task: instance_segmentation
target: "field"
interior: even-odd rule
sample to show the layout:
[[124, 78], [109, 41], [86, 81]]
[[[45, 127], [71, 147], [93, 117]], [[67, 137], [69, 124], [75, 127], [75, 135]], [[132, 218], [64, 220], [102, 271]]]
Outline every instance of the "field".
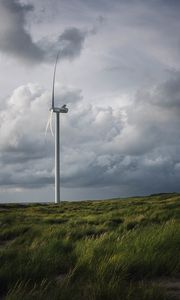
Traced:
[[64, 202], [60, 205], [48, 204], [33, 204], [23, 205], [11, 204], [0, 204], [0, 298], [8, 300], [46, 299], [71, 300], [145, 300], [178, 299], [178, 289], [168, 288], [168, 282], [179, 282], [180, 276], [180, 227], [179, 223], [180, 215], [180, 195], [174, 193], [124, 199], [115, 199], [96, 201]]

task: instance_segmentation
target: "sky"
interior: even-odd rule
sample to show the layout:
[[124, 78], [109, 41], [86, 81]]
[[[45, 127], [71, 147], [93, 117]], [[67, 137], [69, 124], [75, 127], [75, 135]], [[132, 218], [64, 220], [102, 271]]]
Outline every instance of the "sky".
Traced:
[[53, 68], [57, 52], [61, 51], [57, 70], [55, 90], [55, 102], [57, 106], [67, 104], [70, 113], [61, 115], [61, 200], [99, 199], [140, 195], [145, 195], [164, 192], [180, 192], [180, 50], [180, 1], [175, 0], [24, 0], [0, 0], [0, 163], [0, 202], [54, 202], [54, 139], [49, 131], [45, 136], [45, 130], [51, 102]]

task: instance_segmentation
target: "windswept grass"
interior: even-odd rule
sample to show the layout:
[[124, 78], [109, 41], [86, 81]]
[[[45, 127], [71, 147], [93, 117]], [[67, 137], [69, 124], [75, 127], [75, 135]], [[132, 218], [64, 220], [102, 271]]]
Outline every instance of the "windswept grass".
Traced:
[[98, 201], [91, 201], [64, 203], [60, 205], [0, 205], [0, 222], [1, 226], [0, 239], [0, 293], [7, 300], [45, 299], [82, 300], [86, 299], [93, 300], [117, 300], [153, 300], [170, 299], [163, 289], [156, 284], [156, 280], [165, 276], [168, 278], [180, 276], [180, 228], [179, 223], [180, 211], [179, 204], [180, 196], [176, 194], [163, 194], [155, 196]]

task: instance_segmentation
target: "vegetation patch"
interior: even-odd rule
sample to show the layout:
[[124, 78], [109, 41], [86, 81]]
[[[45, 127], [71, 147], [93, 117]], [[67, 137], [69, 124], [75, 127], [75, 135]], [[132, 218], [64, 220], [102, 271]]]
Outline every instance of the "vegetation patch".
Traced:
[[167, 290], [168, 282], [161, 284], [166, 277], [170, 283], [172, 278], [176, 278], [176, 283], [179, 282], [180, 266], [180, 229], [179, 222], [180, 208], [179, 204], [180, 194], [160, 194], [144, 197], [96, 201], [64, 202], [59, 205], [50, 204], [10, 205], [0, 205], [0, 222], [1, 226], [0, 237], [0, 297], [9, 300], [43, 299], [84, 300], [112, 300], [162, 300], [177, 298], [177, 292], [171, 293]]

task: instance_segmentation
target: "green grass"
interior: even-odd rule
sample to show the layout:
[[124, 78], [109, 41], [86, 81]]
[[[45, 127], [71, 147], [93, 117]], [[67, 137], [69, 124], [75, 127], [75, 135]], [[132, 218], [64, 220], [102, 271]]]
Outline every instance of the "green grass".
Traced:
[[180, 271], [180, 230], [179, 221], [180, 215], [179, 194], [161, 194], [147, 197], [141, 197], [98, 201], [64, 202], [60, 205], [49, 204], [45, 205], [38, 204], [24, 205], [0, 205], [0, 297], [9, 300], [43, 299], [86, 300], [151, 300], [172, 299], [165, 291], [156, 284], [157, 279], [165, 277], [170, 278], [179, 277]]

